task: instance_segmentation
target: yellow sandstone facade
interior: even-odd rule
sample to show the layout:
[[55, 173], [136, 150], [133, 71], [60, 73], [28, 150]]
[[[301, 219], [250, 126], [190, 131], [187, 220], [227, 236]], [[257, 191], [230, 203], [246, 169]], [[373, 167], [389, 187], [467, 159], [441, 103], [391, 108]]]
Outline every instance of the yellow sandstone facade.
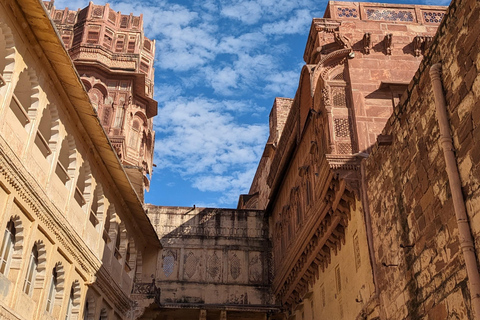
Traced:
[[[44, 4], [36, 0], [1, 0], [0, 7], [0, 230], [0, 319], [176, 320], [183, 319], [393, 320], [408, 319], [480, 319], [480, 276], [478, 271], [480, 144], [480, 90], [479, 1], [454, 0], [448, 9], [441, 7], [330, 1], [323, 18], [314, 18], [308, 36], [298, 90], [294, 99], [276, 98], [270, 116], [270, 134], [249, 193], [240, 197], [237, 209], [162, 207], [144, 204], [142, 195], [152, 169], [153, 142], [152, 117], [156, 114], [153, 93], [153, 40], [142, 39], [141, 18], [113, 12], [108, 6], [91, 5], [77, 12], [55, 9], [50, 1]], [[116, 51], [134, 58], [124, 63], [135, 67], [125, 80], [113, 72]], [[85, 31], [75, 38], [73, 22], [86, 20]], [[96, 59], [108, 62], [105, 66], [86, 67]], [[59, 24], [61, 40], [53, 24]], [[125, 110], [131, 110], [130, 116], [122, 118]]]
[[[143, 204], [130, 184], [126, 174], [110, 142], [102, 129], [95, 111], [73, 65], [41, 3], [37, 1], [0, 2], [0, 64], [2, 71], [0, 95], [0, 227], [2, 231], [0, 279], [0, 319], [131, 319], [135, 313], [134, 299], [156, 291], [150, 277], [155, 271], [155, 265], [160, 243], [143, 209]], [[150, 286], [138, 293], [143, 279]]]

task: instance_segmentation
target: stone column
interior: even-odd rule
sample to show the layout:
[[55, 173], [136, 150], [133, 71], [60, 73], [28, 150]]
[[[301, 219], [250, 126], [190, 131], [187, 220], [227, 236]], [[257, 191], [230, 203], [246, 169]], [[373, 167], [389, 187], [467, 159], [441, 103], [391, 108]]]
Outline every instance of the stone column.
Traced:
[[220, 320], [227, 320], [227, 311], [221, 311], [220, 316]]
[[199, 319], [200, 320], [206, 320], [207, 318], [207, 311], [205, 310], [200, 310]]

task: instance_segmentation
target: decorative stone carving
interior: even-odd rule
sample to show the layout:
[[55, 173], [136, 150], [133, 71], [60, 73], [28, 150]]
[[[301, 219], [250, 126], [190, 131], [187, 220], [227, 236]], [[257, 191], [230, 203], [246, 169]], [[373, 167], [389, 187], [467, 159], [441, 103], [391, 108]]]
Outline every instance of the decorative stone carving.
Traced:
[[413, 41], [414, 52], [414, 56], [418, 57], [419, 56], [421, 55], [422, 51], [422, 46], [424, 43], [425, 38], [422, 36], [416, 36]]
[[321, 90], [323, 101], [325, 106], [330, 106], [331, 104], [329, 88], [331, 87], [327, 86], [324, 86], [326, 87], [322, 88], [322, 92]]
[[334, 32], [334, 38], [335, 42], [339, 45], [344, 49], [351, 49], [352, 47], [350, 43], [350, 39], [342, 34], [338, 31]]
[[197, 271], [197, 264], [198, 260], [195, 256], [195, 254], [191, 251], [190, 251], [185, 258], [184, 271], [185, 275], [189, 278], [193, 278]]
[[392, 49], [392, 41], [393, 35], [391, 34], [386, 34], [384, 39], [384, 43], [386, 55], [391, 55]]
[[215, 251], [208, 259], [207, 262], [207, 273], [212, 279], [216, 280], [220, 280], [221, 272], [221, 261], [219, 257], [217, 255]]
[[249, 281], [257, 283], [257, 282], [261, 282], [263, 279], [262, 275], [263, 269], [261, 261], [260, 253], [256, 252], [254, 253], [250, 253], [249, 270]]
[[230, 260], [230, 273], [233, 279], [235, 280], [240, 276], [241, 272], [241, 264], [240, 260], [234, 252]]
[[364, 54], [368, 55], [370, 52], [372, 45], [371, 38], [371, 34], [369, 33], [365, 33], [363, 38]]

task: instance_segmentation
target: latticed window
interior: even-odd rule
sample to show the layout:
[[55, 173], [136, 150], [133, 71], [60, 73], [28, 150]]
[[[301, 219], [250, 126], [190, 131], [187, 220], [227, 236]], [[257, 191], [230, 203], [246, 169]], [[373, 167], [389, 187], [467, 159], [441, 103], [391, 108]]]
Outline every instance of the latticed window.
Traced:
[[124, 114], [124, 108], [123, 106], [119, 106], [116, 110], [114, 123], [114, 127], [117, 128], [121, 128], [122, 126]]
[[134, 53], [135, 49], [135, 45], [136, 45], [135, 39], [130, 39], [129, 43], [128, 41], [127, 52], [130, 53]]
[[333, 105], [337, 107], [345, 107], [347, 106], [346, 99], [346, 92], [345, 87], [332, 87], [332, 95]]
[[128, 16], [126, 16], [122, 15], [120, 22], [120, 27], [123, 28], [127, 28], [128, 26]]
[[99, 42], [99, 39], [100, 35], [99, 31], [89, 31], [87, 35], [87, 40], [86, 42], [91, 44], [95, 44]]
[[15, 239], [15, 234], [16, 232], [14, 224], [11, 219], [7, 224], [4, 235], [2, 243], [0, 254], [0, 273], [5, 274], [7, 273], [11, 258], [14, 249]]
[[31, 295], [33, 291], [33, 285], [36, 277], [36, 273], [38, 268], [38, 250], [37, 245], [34, 245], [30, 257], [26, 276], [24, 284], [23, 290], [27, 295]]
[[138, 145], [139, 138], [140, 132], [140, 123], [138, 120], [134, 120], [132, 125], [132, 129], [130, 133], [129, 146], [129, 147], [134, 148], [136, 148]]
[[171, 252], [170, 252], [164, 257], [163, 262], [163, 269], [164, 273], [167, 278], [174, 272], [175, 259]]

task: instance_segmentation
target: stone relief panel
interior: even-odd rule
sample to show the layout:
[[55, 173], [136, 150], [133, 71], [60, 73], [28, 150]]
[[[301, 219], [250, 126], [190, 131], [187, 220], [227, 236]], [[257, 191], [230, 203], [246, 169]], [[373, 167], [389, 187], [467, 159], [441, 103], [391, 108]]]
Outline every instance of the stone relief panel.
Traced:
[[245, 265], [245, 252], [241, 251], [230, 251], [228, 254], [228, 280], [234, 282], [240, 282], [244, 281]]
[[178, 270], [177, 251], [175, 250], [167, 250], [163, 252], [162, 257], [162, 265], [161, 263], [163, 273], [163, 277], [167, 279], [174, 279], [178, 278]]
[[222, 278], [222, 252], [212, 251], [214, 252], [207, 253], [206, 275], [206, 277], [207, 281], [220, 282]]
[[184, 260], [183, 275], [185, 280], [195, 281], [193, 280], [199, 281], [203, 279], [202, 275], [203, 257], [202, 252], [191, 250], [185, 250]]
[[263, 268], [261, 252], [249, 252], [249, 258], [248, 279], [250, 283], [261, 283], [263, 280]]

